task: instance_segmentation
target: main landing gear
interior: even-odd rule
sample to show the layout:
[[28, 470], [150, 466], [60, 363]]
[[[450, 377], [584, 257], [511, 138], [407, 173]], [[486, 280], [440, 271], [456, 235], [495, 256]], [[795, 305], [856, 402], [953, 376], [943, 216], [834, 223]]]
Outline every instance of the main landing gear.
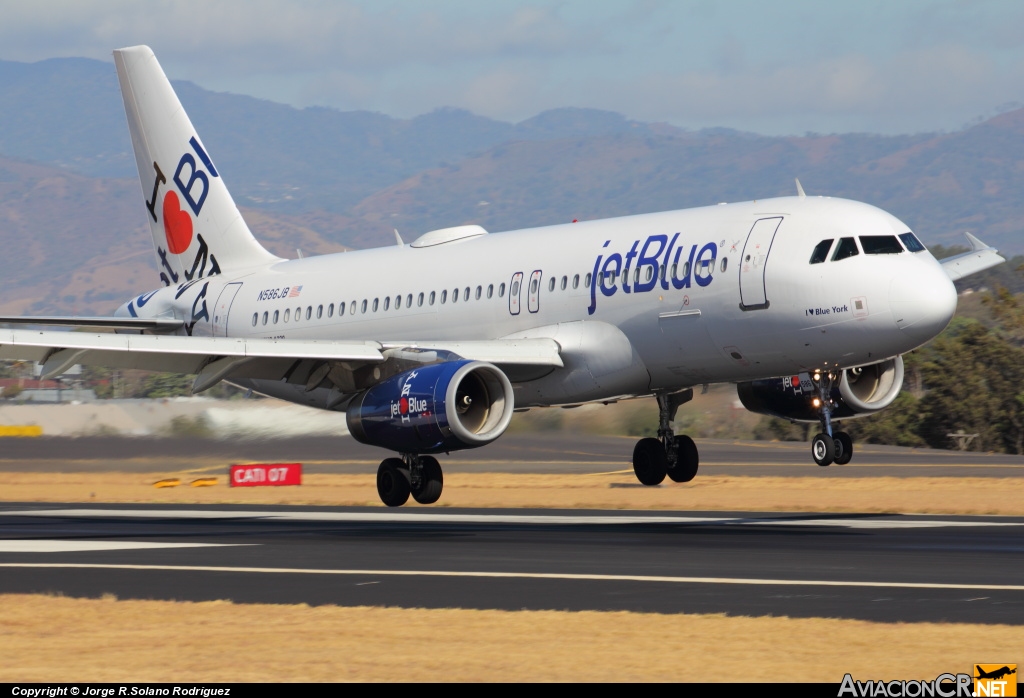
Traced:
[[818, 394], [813, 403], [819, 414], [822, 431], [813, 437], [811, 444], [812, 457], [819, 466], [827, 466], [833, 463], [841, 465], [849, 463], [853, 454], [853, 440], [845, 431], [834, 431], [831, 419], [832, 411], [835, 405], [831, 397], [832, 386], [839, 375], [832, 372], [816, 372], [811, 376]]
[[401, 458], [388, 458], [382, 461], [378, 469], [377, 478], [377, 489], [382, 502], [389, 507], [403, 506], [408, 500], [410, 495], [420, 504], [432, 504], [439, 500], [443, 487], [443, 472], [436, 458], [426, 455], [403, 454]]
[[675, 436], [671, 426], [679, 406], [693, 398], [692, 388], [673, 394], [658, 394], [659, 418], [658, 438], [642, 438], [635, 446], [633, 454], [633, 466], [636, 477], [643, 485], [654, 486], [659, 484], [667, 477], [676, 482], [687, 482], [693, 479], [697, 473], [699, 462], [699, 452], [694, 442], [690, 437], [683, 435]]

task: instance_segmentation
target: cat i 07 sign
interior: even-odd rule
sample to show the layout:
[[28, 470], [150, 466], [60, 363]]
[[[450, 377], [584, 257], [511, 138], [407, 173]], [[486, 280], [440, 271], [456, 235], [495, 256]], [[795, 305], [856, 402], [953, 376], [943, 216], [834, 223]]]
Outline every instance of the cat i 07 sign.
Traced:
[[280, 463], [276, 464], [235, 464], [230, 467], [230, 487], [275, 486], [301, 485], [301, 475], [302, 465], [298, 463]]

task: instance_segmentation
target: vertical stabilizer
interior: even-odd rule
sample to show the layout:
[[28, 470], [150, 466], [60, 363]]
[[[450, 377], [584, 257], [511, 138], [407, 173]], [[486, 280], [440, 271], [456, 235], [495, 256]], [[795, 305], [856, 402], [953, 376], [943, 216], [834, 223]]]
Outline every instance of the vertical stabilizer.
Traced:
[[113, 53], [145, 202], [145, 212], [149, 221], [162, 281], [167, 285], [175, 285], [223, 271], [268, 265], [279, 259], [263, 248], [251, 234], [212, 161], [151, 49], [145, 45], [115, 50]]

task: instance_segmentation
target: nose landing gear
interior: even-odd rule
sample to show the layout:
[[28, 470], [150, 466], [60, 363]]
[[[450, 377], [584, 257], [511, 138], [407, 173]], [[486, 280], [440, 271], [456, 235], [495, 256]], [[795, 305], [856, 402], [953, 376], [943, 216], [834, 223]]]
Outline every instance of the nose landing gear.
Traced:
[[421, 504], [433, 504], [439, 500], [443, 487], [443, 472], [437, 459], [428, 455], [402, 454], [402, 458], [388, 458], [382, 461], [378, 469], [377, 478], [377, 488], [380, 499], [387, 507], [398, 507], [404, 505], [411, 495], [415, 501]]
[[833, 463], [841, 465], [849, 463], [853, 454], [853, 439], [844, 431], [833, 431], [831, 419], [832, 411], [835, 405], [831, 397], [831, 393], [834, 382], [838, 378], [838, 374], [831, 372], [815, 372], [811, 377], [819, 395], [814, 400], [814, 404], [818, 411], [822, 428], [822, 432], [818, 434], [812, 439], [811, 448], [813, 460], [820, 466], [827, 466]]
[[654, 486], [659, 484], [667, 477], [676, 482], [688, 482], [695, 477], [699, 464], [699, 455], [697, 447], [690, 437], [683, 435], [676, 436], [671, 426], [679, 406], [693, 398], [692, 388], [673, 394], [658, 394], [659, 418], [658, 438], [642, 438], [635, 446], [633, 456], [633, 466], [636, 477], [643, 485]]

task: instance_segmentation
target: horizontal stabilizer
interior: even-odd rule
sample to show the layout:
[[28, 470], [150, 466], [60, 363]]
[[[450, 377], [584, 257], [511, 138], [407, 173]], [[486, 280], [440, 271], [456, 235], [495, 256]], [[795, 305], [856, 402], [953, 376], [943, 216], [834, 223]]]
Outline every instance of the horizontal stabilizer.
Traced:
[[940, 262], [950, 279], [957, 281], [969, 275], [983, 271], [1005, 262], [1005, 258], [998, 254], [996, 249], [987, 245], [972, 234], [964, 232], [971, 247], [971, 251], [940, 260]]
[[184, 321], [169, 318], [94, 317], [59, 316], [0, 316], [0, 324], [43, 326], [63, 326], [77, 328], [96, 328], [165, 331], [173, 331], [183, 327]]

